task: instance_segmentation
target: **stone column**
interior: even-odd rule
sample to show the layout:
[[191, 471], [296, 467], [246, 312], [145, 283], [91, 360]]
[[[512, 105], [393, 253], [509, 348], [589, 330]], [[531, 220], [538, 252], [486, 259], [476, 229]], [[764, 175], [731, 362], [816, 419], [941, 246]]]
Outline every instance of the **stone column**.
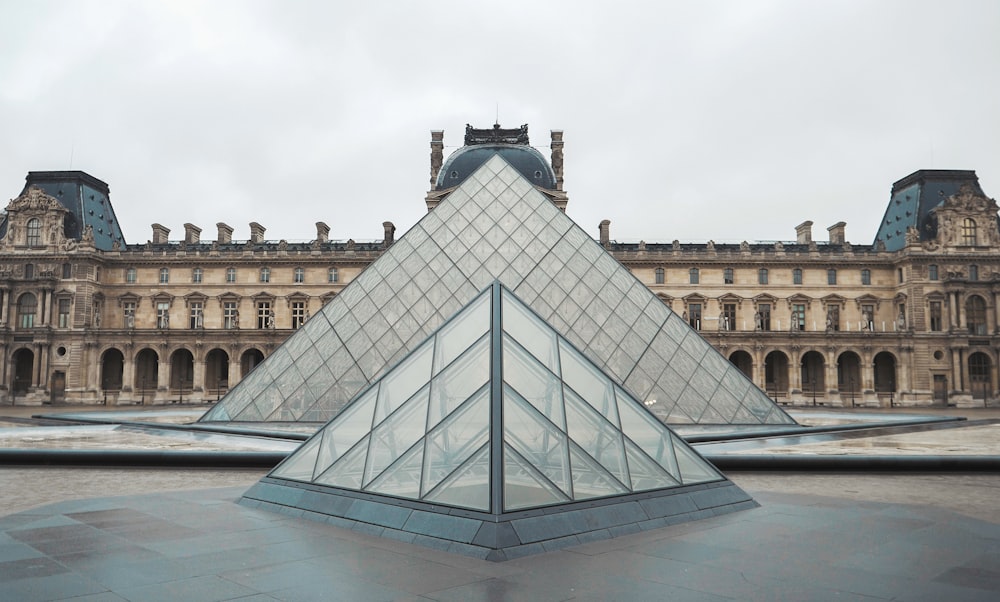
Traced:
[[826, 361], [825, 390], [824, 395], [832, 404], [835, 398], [830, 391], [839, 391], [838, 372], [838, 366], [833, 349], [826, 352]]
[[130, 346], [126, 346], [126, 351], [123, 352], [124, 359], [123, 360], [122, 387], [122, 392], [130, 392], [134, 390], [135, 370], [135, 366], [134, 359], [132, 355], [132, 349]]
[[205, 368], [206, 364], [204, 358], [195, 356], [193, 363], [192, 388], [192, 398], [195, 391], [205, 392], [208, 388], [207, 383], [204, 382], [205, 374]]
[[964, 382], [964, 376], [962, 366], [961, 349], [951, 349], [950, 351], [952, 358], [952, 374], [951, 383], [953, 392], [960, 392], [965, 389]]

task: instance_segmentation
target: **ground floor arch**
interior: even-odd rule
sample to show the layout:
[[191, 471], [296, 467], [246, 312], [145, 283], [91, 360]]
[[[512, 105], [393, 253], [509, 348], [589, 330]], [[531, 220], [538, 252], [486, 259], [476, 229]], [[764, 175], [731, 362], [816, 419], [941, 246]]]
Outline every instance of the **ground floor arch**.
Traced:
[[825, 361], [823, 356], [820, 352], [812, 350], [805, 353], [802, 357], [800, 367], [800, 371], [803, 394], [814, 396], [824, 395], [826, 390], [825, 375]]
[[228, 388], [229, 368], [229, 356], [227, 352], [219, 348], [216, 348], [209, 351], [206, 356], [205, 363], [204, 389], [208, 392], [215, 390], [216, 396], [222, 395]]
[[12, 376], [11, 389], [15, 395], [19, 393], [26, 393], [33, 383], [34, 363], [34, 352], [26, 347], [15, 351], [13, 355], [13, 372]]
[[158, 387], [158, 376], [159, 360], [158, 355], [153, 349], [145, 348], [137, 354], [135, 362], [135, 380], [133, 384], [134, 388], [141, 393], [143, 400], [148, 392], [155, 392]]
[[753, 376], [753, 361], [751, 355], [747, 352], [742, 350], [738, 350], [729, 355], [729, 361], [734, 365], [746, 376], [752, 380]]
[[893, 393], [897, 392], [896, 359], [892, 353], [883, 351], [875, 355], [873, 359], [874, 381], [874, 386], [876, 393]]
[[192, 354], [188, 349], [181, 348], [172, 353], [170, 361], [170, 389], [183, 393], [192, 391], [194, 382], [194, 359]]
[[241, 378], [245, 378], [252, 370], [264, 360], [264, 356], [262, 352], [255, 348], [247, 349], [242, 355], [241, 360]]
[[110, 348], [103, 353], [101, 360], [101, 388], [105, 391], [120, 391], [123, 385], [124, 365], [124, 357], [121, 351], [115, 348]]
[[786, 395], [789, 389], [789, 365], [788, 356], [784, 353], [775, 349], [766, 355], [765, 360], [765, 389], [771, 397], [776, 398]]
[[976, 351], [968, 356], [968, 371], [970, 387], [973, 399], [984, 400], [991, 396], [992, 384], [992, 362], [989, 356], [985, 353]]

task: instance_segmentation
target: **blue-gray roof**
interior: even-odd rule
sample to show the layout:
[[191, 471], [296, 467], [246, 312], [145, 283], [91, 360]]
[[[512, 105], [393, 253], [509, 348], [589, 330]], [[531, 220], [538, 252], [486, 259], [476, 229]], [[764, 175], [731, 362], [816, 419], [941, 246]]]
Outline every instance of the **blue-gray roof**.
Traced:
[[28, 173], [22, 194], [31, 186], [35, 186], [56, 199], [73, 214], [66, 222], [65, 234], [68, 238], [80, 240], [87, 224], [92, 227], [95, 247], [102, 250], [111, 250], [114, 242], [118, 242], [121, 247], [125, 246], [125, 240], [111, 204], [108, 184], [82, 171], [41, 171]]
[[971, 170], [918, 170], [893, 184], [890, 201], [879, 227], [874, 242], [882, 240], [887, 251], [901, 250], [906, 244], [906, 232], [909, 227], [916, 227], [920, 233], [920, 240], [929, 240], [935, 238], [937, 233], [936, 223], [930, 216], [931, 211], [949, 197], [958, 193], [961, 186], [965, 184], [971, 185], [977, 194], [983, 195], [975, 172]]
[[478, 144], [462, 147], [448, 157], [438, 174], [435, 189], [440, 190], [459, 186], [464, 180], [494, 155], [498, 155], [513, 167], [530, 182], [543, 188], [552, 190], [556, 188], [556, 180], [553, 170], [542, 154], [533, 147], [522, 144]]

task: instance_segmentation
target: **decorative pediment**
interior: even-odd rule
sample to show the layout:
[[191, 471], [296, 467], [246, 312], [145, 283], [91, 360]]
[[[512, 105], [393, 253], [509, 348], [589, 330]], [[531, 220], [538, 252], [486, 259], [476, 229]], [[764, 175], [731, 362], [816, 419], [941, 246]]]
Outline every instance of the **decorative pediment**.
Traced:
[[268, 292], [264, 291], [260, 291], [252, 296], [253, 302], [272, 302], [275, 300], [275, 296]]
[[330, 301], [337, 296], [337, 292], [329, 292], [320, 296], [321, 301], [324, 305]]
[[737, 295], [730, 293], [726, 293], [728, 294], [723, 295], [718, 298], [718, 302], [721, 304], [726, 303], [732, 303], [739, 304], [743, 302], [743, 298]]
[[234, 302], [238, 304], [242, 298], [239, 294], [228, 292], [219, 296], [220, 307], [224, 306], [225, 303], [230, 302]]
[[755, 308], [762, 303], [771, 304], [772, 306], [777, 303], [778, 299], [770, 294], [763, 293], [753, 297], [752, 300]]
[[875, 305], [876, 309], [880, 306], [881, 300], [873, 295], [868, 294], [855, 298], [856, 305], [860, 308], [863, 305]]
[[894, 302], [896, 305], [905, 303], [906, 302], [908, 297], [905, 293], [901, 292], [896, 294], [894, 298]]
[[117, 297], [118, 303], [120, 307], [124, 307], [125, 303], [134, 303], [137, 307], [140, 300], [140, 298], [138, 295], [131, 293], [127, 293]]
[[160, 292], [155, 294], [151, 298], [154, 304], [154, 308], [156, 304], [165, 302], [171, 306], [175, 296], [169, 294], [165, 292]]
[[788, 298], [787, 302], [790, 308], [794, 305], [805, 305], [807, 310], [811, 304], [812, 298], [802, 294], [795, 294]]
[[845, 307], [847, 299], [846, 298], [836, 294], [831, 294], [820, 298], [824, 305], [838, 305], [841, 307]]
[[691, 303], [701, 303], [703, 304], [707, 302], [707, 297], [697, 293], [693, 293], [682, 297], [683, 302], [687, 305]]
[[[998, 206], [995, 200], [978, 193], [973, 186], [967, 183], [961, 185], [958, 193], [947, 198], [944, 202], [942, 208], [948, 209], [952, 209], [963, 212], [988, 212], [995, 215], [998, 211]], [[937, 208], [939, 213], [941, 208]]]
[[68, 211], [57, 199], [47, 194], [40, 188], [31, 185], [26, 191], [16, 198], [11, 200], [7, 207], [9, 213], [24, 211], [39, 213], [50, 211], [58, 211], [64, 213]]
[[184, 296], [185, 304], [186, 307], [190, 307], [193, 302], [205, 304], [203, 303], [207, 300], [207, 296], [201, 293], [195, 292]]
[[287, 296], [286, 300], [289, 308], [293, 303], [298, 302], [302, 302], [307, 303], [309, 299], [309, 296], [303, 293], [299, 292], [295, 292]]

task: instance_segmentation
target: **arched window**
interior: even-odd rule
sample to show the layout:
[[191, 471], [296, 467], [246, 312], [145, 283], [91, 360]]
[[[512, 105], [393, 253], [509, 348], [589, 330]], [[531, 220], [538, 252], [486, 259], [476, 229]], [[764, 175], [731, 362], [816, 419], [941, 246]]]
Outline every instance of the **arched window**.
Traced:
[[655, 284], [664, 284], [665, 280], [665, 272], [663, 268], [656, 268], [655, 273]]
[[296, 267], [294, 270], [294, 276], [293, 281], [296, 283], [304, 283], [304, 269], [301, 267]]
[[971, 295], [966, 302], [966, 316], [968, 332], [974, 335], [987, 335], [987, 318], [986, 303], [983, 298], [977, 295]]
[[17, 323], [19, 328], [33, 328], [35, 315], [37, 310], [37, 300], [34, 294], [30, 293], [23, 293], [18, 300], [17, 309]]
[[32, 218], [27, 221], [26, 228], [26, 237], [27, 235], [26, 245], [34, 247], [41, 246], [42, 242], [41, 237], [41, 221], [37, 218]]
[[328, 283], [339, 283], [339, 273], [338, 268], [334, 267], [330, 267], [328, 270]]
[[971, 218], [967, 218], [963, 220], [962, 231], [962, 244], [965, 245], [973, 246], [977, 245], [977, 226], [975, 220]]
[[700, 280], [700, 272], [698, 268], [691, 268], [689, 271], [689, 280], [690, 284], [699, 284]]

